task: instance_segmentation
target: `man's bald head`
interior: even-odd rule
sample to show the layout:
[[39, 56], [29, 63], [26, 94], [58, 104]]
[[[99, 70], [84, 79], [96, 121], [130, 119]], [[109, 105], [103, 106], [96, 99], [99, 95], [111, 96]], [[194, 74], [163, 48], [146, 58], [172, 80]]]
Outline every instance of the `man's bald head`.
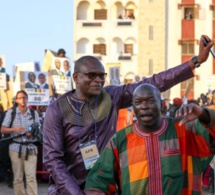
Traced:
[[138, 95], [142, 95], [149, 91], [151, 91], [154, 95], [154, 96], [160, 100], [161, 95], [160, 92], [157, 87], [154, 86], [150, 84], [146, 83], [141, 85], [140, 85], [135, 89], [133, 93], [133, 97]]
[[98, 65], [103, 66], [101, 62], [96, 58], [92, 56], [84, 56], [80, 58], [75, 62], [74, 71], [74, 73], [80, 72], [81, 68], [81, 67], [85, 66], [86, 67], [94, 65]]

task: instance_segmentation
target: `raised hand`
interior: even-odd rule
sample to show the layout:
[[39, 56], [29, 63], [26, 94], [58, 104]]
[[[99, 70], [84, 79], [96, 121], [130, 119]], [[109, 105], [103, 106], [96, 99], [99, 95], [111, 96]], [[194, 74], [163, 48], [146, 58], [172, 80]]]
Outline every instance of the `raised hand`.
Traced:
[[179, 126], [180, 126], [190, 121], [194, 120], [199, 117], [203, 113], [203, 109], [197, 105], [192, 103], [191, 104], [183, 105], [176, 111], [176, 115], [174, 116], [179, 117], [184, 116], [182, 120], [180, 121]]
[[[199, 48], [199, 53], [197, 57], [197, 60], [200, 64], [206, 61], [209, 55], [210, 49], [214, 44], [214, 42], [210, 40], [210, 38], [206, 35], [202, 35], [200, 39]], [[208, 42], [207, 47], [204, 42], [204, 37]]]

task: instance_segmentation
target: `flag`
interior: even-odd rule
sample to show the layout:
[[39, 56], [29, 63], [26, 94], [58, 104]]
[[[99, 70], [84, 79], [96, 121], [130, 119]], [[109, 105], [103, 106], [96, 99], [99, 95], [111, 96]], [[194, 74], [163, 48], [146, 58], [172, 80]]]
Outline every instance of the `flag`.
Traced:
[[36, 91], [35, 92], [41, 93], [42, 91], [42, 90], [38, 88], [34, 90]]

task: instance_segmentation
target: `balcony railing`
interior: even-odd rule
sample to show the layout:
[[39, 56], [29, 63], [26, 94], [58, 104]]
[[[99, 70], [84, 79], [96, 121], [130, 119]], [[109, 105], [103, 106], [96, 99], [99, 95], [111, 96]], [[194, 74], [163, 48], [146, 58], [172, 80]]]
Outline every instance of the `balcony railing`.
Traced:
[[131, 56], [120, 56], [119, 55], [118, 60], [131, 60]]
[[116, 25], [121, 26], [131, 26], [132, 24], [132, 22], [130, 21], [122, 21], [124, 22], [121, 21], [116, 23], [118, 24]]
[[91, 27], [95, 27], [102, 26], [102, 23], [100, 22], [85, 22], [81, 24], [84, 26]]

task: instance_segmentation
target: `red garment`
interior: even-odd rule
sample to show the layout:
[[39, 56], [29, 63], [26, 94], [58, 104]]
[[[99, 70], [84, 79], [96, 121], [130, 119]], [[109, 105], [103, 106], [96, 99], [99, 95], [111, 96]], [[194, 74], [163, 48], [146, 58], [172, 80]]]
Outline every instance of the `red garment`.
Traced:
[[211, 167], [209, 166], [208, 166], [203, 176], [203, 186], [209, 187], [210, 185], [210, 171]]

